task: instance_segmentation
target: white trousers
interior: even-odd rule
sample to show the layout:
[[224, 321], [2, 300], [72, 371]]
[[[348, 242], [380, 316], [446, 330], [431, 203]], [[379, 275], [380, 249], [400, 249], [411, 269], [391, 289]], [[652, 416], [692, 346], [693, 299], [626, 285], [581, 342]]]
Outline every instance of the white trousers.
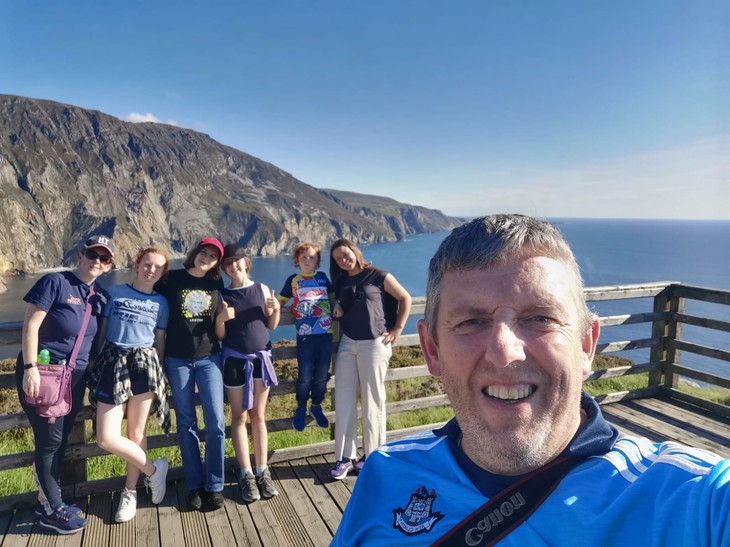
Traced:
[[340, 342], [335, 365], [335, 392], [334, 397], [336, 417], [335, 430], [335, 460], [357, 457], [357, 400], [359, 391], [361, 401], [362, 415], [363, 447], [366, 456], [386, 442], [386, 401], [385, 378], [392, 349], [390, 344], [384, 346], [382, 336], [374, 340], [354, 340], [343, 335]]

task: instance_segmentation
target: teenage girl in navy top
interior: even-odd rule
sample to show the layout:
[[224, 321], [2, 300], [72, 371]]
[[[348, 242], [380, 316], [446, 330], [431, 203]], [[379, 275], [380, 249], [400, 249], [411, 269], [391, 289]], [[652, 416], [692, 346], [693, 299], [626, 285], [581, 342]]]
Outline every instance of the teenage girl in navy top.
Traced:
[[[278, 494], [267, 467], [268, 443], [265, 412], [270, 386], [278, 384], [271, 356], [271, 344], [268, 330], [278, 327], [280, 316], [280, 304], [273, 292], [265, 285], [249, 278], [251, 263], [243, 250], [236, 243], [225, 246], [222, 262], [223, 271], [231, 280], [230, 285], [222, 291], [222, 300], [216, 315], [215, 328], [216, 334], [223, 344], [223, 380], [231, 411], [231, 433], [235, 452], [240, 468], [240, 480], [242, 496], [247, 503], [261, 498], [269, 498]], [[250, 415], [256, 469], [254, 474], [251, 467], [246, 426], [247, 415]]]

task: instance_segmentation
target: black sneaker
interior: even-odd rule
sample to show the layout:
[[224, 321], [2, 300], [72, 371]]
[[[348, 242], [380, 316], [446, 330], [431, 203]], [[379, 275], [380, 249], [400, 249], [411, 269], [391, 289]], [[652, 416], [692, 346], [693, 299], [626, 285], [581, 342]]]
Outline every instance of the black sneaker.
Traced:
[[224, 504], [224, 498], [221, 492], [206, 492], [206, 505], [209, 509], [214, 510], [222, 508]]
[[189, 492], [188, 497], [187, 505], [189, 510], [200, 510], [202, 507], [202, 501], [200, 489], [196, 489]]

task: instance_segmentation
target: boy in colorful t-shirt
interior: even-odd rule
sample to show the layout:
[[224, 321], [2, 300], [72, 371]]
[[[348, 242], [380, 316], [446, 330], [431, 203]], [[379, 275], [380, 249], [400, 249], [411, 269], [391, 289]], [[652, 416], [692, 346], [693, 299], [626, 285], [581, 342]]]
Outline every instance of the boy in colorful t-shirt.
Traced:
[[287, 279], [277, 298], [283, 305], [292, 300], [290, 309], [296, 320], [297, 342], [298, 378], [296, 384], [297, 408], [294, 413], [292, 424], [297, 431], [304, 431], [307, 412], [307, 403], [311, 396], [309, 412], [319, 427], [325, 428], [330, 424], [321, 407], [326, 392], [332, 349], [332, 323], [330, 299], [334, 298], [330, 282], [325, 273], [317, 271], [321, 260], [321, 249], [312, 243], [303, 243], [294, 248], [293, 259], [300, 272], [292, 275]]

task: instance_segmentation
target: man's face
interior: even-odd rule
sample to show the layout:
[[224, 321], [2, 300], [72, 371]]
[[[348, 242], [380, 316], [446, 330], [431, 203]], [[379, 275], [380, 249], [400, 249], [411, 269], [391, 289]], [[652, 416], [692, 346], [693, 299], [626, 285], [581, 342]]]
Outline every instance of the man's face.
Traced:
[[540, 256], [517, 256], [487, 270], [450, 271], [443, 277], [435, 339], [429, 336], [422, 321], [418, 326], [422, 349], [431, 373], [441, 377], [463, 433], [462, 448], [475, 463], [492, 472], [505, 475], [522, 474], [543, 465], [557, 456], [573, 437], [581, 422], [580, 396], [584, 374], [589, 371], [599, 332], [597, 321], [587, 330], [579, 312], [575, 275], [563, 262]]

